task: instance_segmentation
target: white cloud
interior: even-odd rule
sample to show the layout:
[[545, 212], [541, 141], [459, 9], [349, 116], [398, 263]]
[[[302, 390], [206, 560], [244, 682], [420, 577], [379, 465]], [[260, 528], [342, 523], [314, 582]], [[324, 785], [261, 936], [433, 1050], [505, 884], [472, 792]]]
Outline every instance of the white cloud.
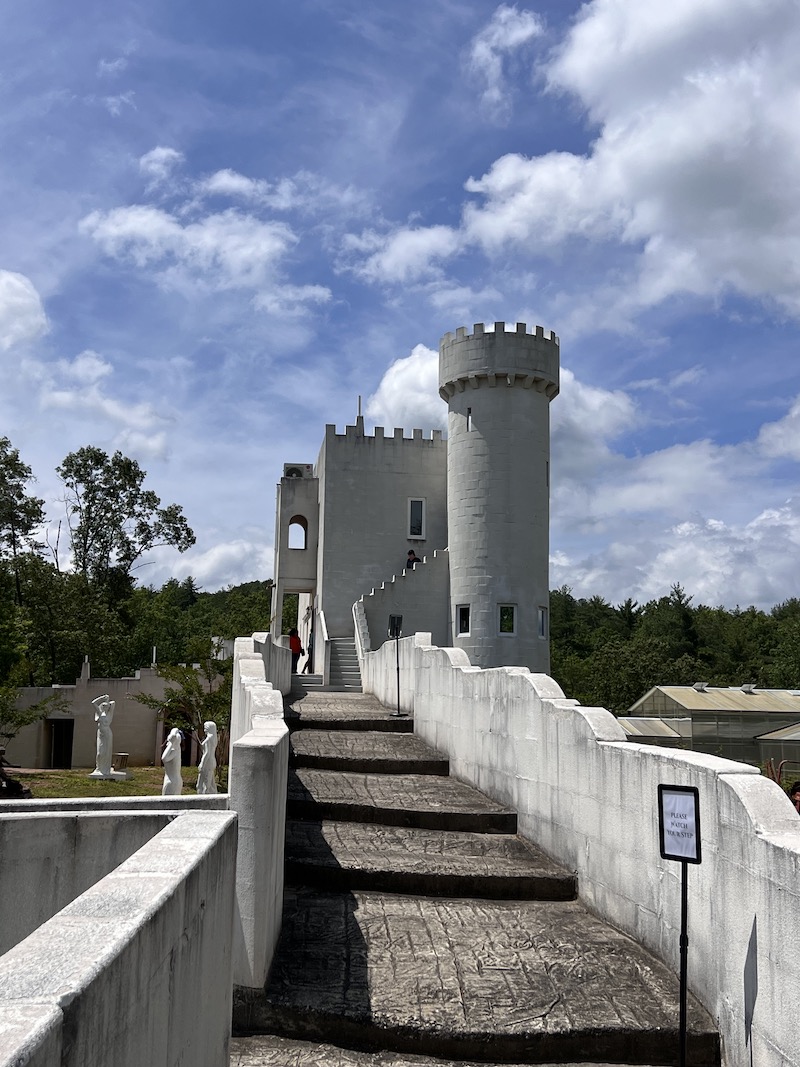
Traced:
[[474, 316], [476, 308], [487, 307], [502, 307], [505, 303], [505, 298], [498, 288], [491, 285], [478, 289], [465, 285], [456, 285], [445, 280], [437, 280], [428, 284], [425, 290], [429, 303], [439, 312], [443, 321], [465, 323]]
[[165, 146], [158, 146], [139, 158], [139, 170], [151, 180], [151, 187], [162, 183], [170, 178], [175, 168], [183, 164], [184, 160], [183, 154], [172, 148]]
[[[758, 511], [738, 523], [696, 516], [672, 526], [650, 523], [627, 532], [619, 528], [617, 538], [593, 555], [583, 556], [559, 550], [551, 558], [551, 586], [569, 585], [576, 596], [600, 595], [616, 604], [630, 596], [641, 603], [664, 595], [678, 582], [692, 594], [695, 603], [769, 607], [785, 599], [796, 586], [796, 561], [800, 543], [800, 501], [792, 498], [780, 507]], [[558, 531], [554, 531], [554, 541], [558, 541]]]
[[80, 353], [73, 361], [60, 360], [57, 365], [59, 370], [64, 377], [74, 379], [83, 384], [90, 385], [113, 373], [113, 367], [94, 351], [88, 349]]
[[[159, 586], [172, 577], [181, 580], [191, 575], [202, 588], [211, 590], [250, 581], [262, 581], [271, 575], [273, 564], [273, 548], [266, 530], [262, 531], [262, 538], [240, 539], [219, 542], [207, 548], [201, 547], [207, 539], [201, 528], [194, 528], [199, 541], [194, 547], [179, 555], [173, 550], [163, 548], [155, 550], [144, 559], [143, 565], [137, 572], [137, 579], [144, 584]], [[263, 629], [269, 629], [269, 619], [263, 619]]]
[[340, 186], [312, 172], [300, 171], [291, 177], [284, 177], [274, 182], [248, 177], [227, 167], [193, 183], [193, 192], [197, 198], [217, 196], [271, 208], [281, 212], [295, 211], [326, 216], [332, 212], [351, 215], [364, 215], [369, 209], [370, 204], [368, 195], [351, 185]]
[[[573, 297], [574, 304], [590, 305], [590, 312], [570, 324], [588, 330], [599, 308], [602, 326], [625, 328], [638, 313], [681, 293], [713, 300], [732, 292], [779, 305], [794, 317], [800, 315], [800, 164], [795, 115], [800, 111], [800, 7], [792, 0], [710, 0], [702, 5], [686, 0], [666, 5], [646, 5], [637, 0], [592, 0], [584, 9], [545, 69], [550, 90], [571, 96], [597, 127], [597, 135], [585, 154], [556, 150], [532, 157], [512, 152], [496, 160], [483, 175], [467, 180], [461, 223], [457, 228], [408, 226], [382, 237], [377, 247], [361, 249], [363, 277], [400, 284], [441, 270], [447, 259], [477, 246], [493, 262], [509, 256], [580, 254], [581, 243], [607, 247], [606, 266]], [[482, 70], [496, 71], [499, 59], [487, 43]], [[598, 288], [596, 300], [586, 289]]]
[[[118, 117], [126, 107], [136, 110], [136, 106], [134, 100], [136, 95], [134, 91], [130, 90], [124, 93], [97, 98], [102, 105], [107, 109], [112, 116]], [[89, 102], [94, 102], [95, 98], [91, 97]]]
[[126, 69], [128, 65], [128, 60], [124, 57], [119, 57], [113, 60], [100, 59], [97, 66], [97, 73], [99, 77], [115, 77]]
[[[694, 594], [696, 602], [769, 606], [785, 598], [796, 585], [796, 562], [800, 540], [800, 498], [794, 497], [777, 507], [773, 503], [777, 490], [770, 459], [788, 457], [800, 460], [800, 401], [784, 419], [765, 425], [755, 439], [724, 445], [701, 439], [629, 456], [614, 441], [628, 442], [627, 427], [641, 422], [641, 415], [629, 395], [588, 389], [562, 370], [563, 395], [554, 402], [552, 446], [552, 530], [551, 585], [569, 585], [578, 596], [601, 595], [616, 603], [630, 596], [641, 601], [664, 595], [676, 581]], [[567, 413], [559, 414], [562, 400]]]
[[402, 283], [413, 281], [436, 272], [435, 260], [450, 257], [457, 250], [459, 243], [458, 232], [447, 226], [433, 226], [414, 229], [400, 229], [384, 237], [369, 230], [359, 237], [349, 237], [345, 243], [345, 248], [359, 252], [375, 249], [357, 268], [357, 273], [368, 280], [390, 283]]
[[128, 398], [120, 399], [106, 392], [103, 386], [113, 373], [113, 367], [94, 351], [86, 350], [71, 360], [60, 360], [51, 366], [41, 363], [28, 367], [29, 373], [38, 382], [40, 407], [44, 410], [59, 411], [88, 420], [99, 434], [111, 434], [114, 446], [141, 456], [163, 457], [167, 449], [166, 428], [172, 420], [159, 413], [149, 401], [132, 401]]
[[195, 183], [195, 187], [198, 193], [212, 196], [219, 195], [239, 198], [252, 201], [263, 201], [268, 197], [271, 188], [268, 182], [260, 179], [252, 179], [230, 169], [223, 169]]
[[757, 443], [764, 455], [775, 458], [785, 457], [800, 462], [800, 397], [796, 397], [787, 415], [781, 419], [771, 423], [764, 424], [760, 430]]
[[551, 406], [551, 450], [556, 457], [560, 478], [577, 478], [584, 480], [611, 456], [609, 443], [635, 426], [641, 420], [631, 397], [621, 390], [611, 391], [580, 382], [569, 369], [562, 367], [560, 371], [560, 393]]
[[367, 399], [366, 415], [374, 424], [390, 428], [397, 427], [431, 429], [447, 428], [447, 407], [438, 395], [438, 353], [419, 343], [412, 351], [410, 355], [393, 362], [384, 375], [375, 393]]
[[511, 108], [510, 92], [504, 73], [504, 60], [543, 33], [543, 24], [540, 18], [531, 12], [501, 3], [496, 9], [490, 21], [474, 38], [469, 46], [468, 65], [473, 75], [485, 85], [481, 97], [483, 111], [496, 122], [501, 123], [508, 119]]
[[183, 223], [173, 215], [152, 206], [140, 205], [92, 213], [82, 221], [81, 228], [99, 244], [106, 254], [143, 270], [149, 270], [164, 288], [182, 292], [242, 290], [255, 292], [257, 305], [275, 310], [291, 311], [308, 301], [319, 302], [328, 299], [328, 290], [320, 286], [285, 286], [279, 276], [281, 261], [298, 240], [288, 224], [277, 221], [262, 221], [255, 217], [232, 210], [206, 216], [195, 222]]
[[7, 351], [16, 346], [35, 340], [47, 331], [48, 324], [40, 296], [31, 281], [25, 275], [0, 269], [0, 351]]

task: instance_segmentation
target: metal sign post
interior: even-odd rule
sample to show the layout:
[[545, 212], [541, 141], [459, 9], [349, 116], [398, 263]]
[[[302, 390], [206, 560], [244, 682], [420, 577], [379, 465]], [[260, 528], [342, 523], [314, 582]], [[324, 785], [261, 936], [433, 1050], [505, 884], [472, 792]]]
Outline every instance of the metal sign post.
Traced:
[[701, 863], [701, 847], [699, 793], [696, 787], [658, 784], [660, 854], [662, 858], [681, 862], [681, 915], [680, 950], [680, 972], [679, 1061], [680, 1067], [686, 1067], [687, 1039], [688, 959], [688, 863]]
[[396, 647], [397, 696], [397, 710], [391, 714], [394, 717], [401, 717], [407, 714], [401, 710], [400, 703], [400, 673], [399, 650], [399, 640], [402, 635], [402, 615], [389, 615], [389, 621], [388, 636], [395, 639]]

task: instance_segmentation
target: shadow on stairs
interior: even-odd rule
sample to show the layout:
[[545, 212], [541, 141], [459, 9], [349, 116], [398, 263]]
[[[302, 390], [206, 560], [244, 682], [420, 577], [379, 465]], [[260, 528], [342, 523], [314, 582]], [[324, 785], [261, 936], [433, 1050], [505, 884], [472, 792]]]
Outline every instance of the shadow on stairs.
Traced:
[[[286, 847], [286, 883], [282, 934], [267, 986], [262, 990], [235, 989], [231, 1064], [239, 1066], [320, 1064], [326, 1067], [422, 1067], [426, 1064], [677, 1064], [678, 977], [630, 938], [601, 921], [579, 902], [574, 877], [516, 834], [516, 813], [448, 775], [448, 761], [409, 732], [410, 720], [396, 719], [370, 696], [310, 692], [285, 702], [292, 736]], [[707, 1014], [690, 999], [689, 1062], [696, 1067], [718, 1067], [719, 1039]]]

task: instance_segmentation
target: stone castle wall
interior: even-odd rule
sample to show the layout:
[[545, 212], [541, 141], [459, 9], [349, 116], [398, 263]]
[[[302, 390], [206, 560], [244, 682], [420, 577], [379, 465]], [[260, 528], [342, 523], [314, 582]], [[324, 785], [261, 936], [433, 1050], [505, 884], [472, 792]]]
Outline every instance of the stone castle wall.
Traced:
[[404, 570], [359, 599], [368, 634], [367, 648], [378, 648], [387, 638], [389, 614], [400, 614], [403, 618], [402, 628], [405, 635], [423, 631], [431, 633], [434, 641], [440, 644], [448, 643], [450, 635], [450, 623], [448, 617], [448, 595], [449, 581], [448, 554], [445, 550], [432, 552], [411, 570]]
[[[320, 487], [320, 555], [318, 563], [318, 607], [323, 610], [330, 637], [352, 636], [352, 605], [355, 599], [401, 571], [410, 548], [422, 557], [447, 546], [446, 486], [447, 448], [439, 430], [427, 437], [417, 428], [407, 438], [401, 429], [386, 437], [382, 427], [376, 427], [372, 436], [364, 433], [362, 419], [356, 426], [347, 426], [344, 434], [337, 434], [335, 426], [328, 425], [316, 470]], [[424, 537], [410, 538], [408, 527], [408, 499], [426, 500]]]
[[[515, 666], [485, 670], [472, 667], [463, 651], [426, 645], [424, 634], [402, 640], [401, 704], [414, 713], [415, 732], [451, 759], [451, 773], [518, 811], [520, 833], [578, 874], [580, 896], [591, 908], [678, 969], [680, 918], [680, 864], [659, 858], [657, 784], [691, 785], [699, 789], [703, 863], [689, 866], [689, 985], [716, 1021], [722, 1036], [724, 1061], [731, 1067], [780, 1067], [800, 1063], [800, 1033], [795, 1024], [800, 957], [800, 819], [783, 791], [751, 766], [715, 757], [628, 742], [615, 718], [603, 708], [585, 708], [568, 699], [552, 679]], [[365, 656], [364, 685], [391, 705], [397, 688], [394, 641]]]

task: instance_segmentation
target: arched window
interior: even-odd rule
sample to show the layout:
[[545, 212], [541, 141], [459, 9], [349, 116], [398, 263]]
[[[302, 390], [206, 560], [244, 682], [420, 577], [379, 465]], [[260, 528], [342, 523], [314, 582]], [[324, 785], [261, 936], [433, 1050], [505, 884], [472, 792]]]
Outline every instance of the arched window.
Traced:
[[308, 524], [306, 519], [300, 515], [295, 515], [289, 520], [288, 541], [288, 545], [289, 549], [305, 550], [307, 546], [307, 536]]

